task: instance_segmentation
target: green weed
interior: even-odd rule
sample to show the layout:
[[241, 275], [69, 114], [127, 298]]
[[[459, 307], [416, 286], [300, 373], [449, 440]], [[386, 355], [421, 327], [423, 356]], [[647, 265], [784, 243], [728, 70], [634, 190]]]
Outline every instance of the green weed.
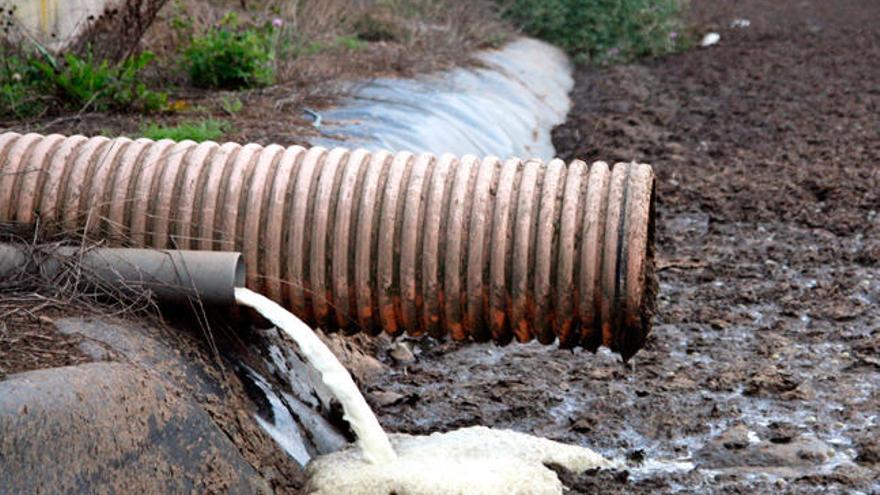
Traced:
[[359, 50], [365, 48], [367, 44], [365, 41], [354, 36], [338, 36], [334, 42], [335, 46], [348, 50]]
[[187, 121], [174, 126], [161, 126], [153, 122], [140, 130], [143, 137], [155, 140], [166, 139], [177, 141], [191, 140], [197, 142], [215, 140], [224, 135], [227, 131], [227, 126], [224, 122], [213, 119], [205, 119], [197, 121]]
[[688, 41], [683, 35], [684, 27], [680, 14], [686, 0], [495, 0], [502, 6], [502, 14], [520, 27], [526, 33], [558, 45], [580, 60], [599, 62], [630, 59], [635, 57], [664, 54], [684, 48]]
[[54, 95], [64, 107], [77, 110], [90, 109], [101, 111], [112, 110], [121, 111], [136, 110], [150, 112], [163, 109], [167, 103], [167, 93], [149, 90], [142, 81], [140, 75], [142, 70], [155, 58], [151, 52], [144, 52], [136, 56], [131, 57], [118, 64], [111, 64], [108, 60], [96, 61], [90, 54], [83, 58], [68, 53], [61, 62], [45, 56], [41, 59], [34, 58], [31, 63], [37, 67]]
[[339, 36], [328, 43], [324, 43], [316, 41], [304, 42], [290, 50], [289, 54], [292, 58], [303, 56], [310, 56], [335, 50], [345, 50], [354, 51], [364, 49], [368, 44], [367, 42], [354, 36]]
[[243, 102], [239, 98], [235, 97], [223, 97], [220, 101], [220, 105], [222, 110], [226, 113], [231, 116], [236, 114], [240, 112], [243, 108]]
[[33, 56], [21, 56], [4, 49], [0, 48], [0, 116], [11, 116], [22, 118], [33, 116], [45, 112], [49, 104], [49, 100], [46, 96], [38, 68], [34, 65]]
[[256, 87], [272, 84], [275, 79], [275, 55], [271, 26], [265, 29], [241, 28], [235, 16], [226, 16], [219, 26], [213, 27], [204, 34], [192, 38], [189, 45], [184, 51], [184, 57], [192, 84], [199, 87], [210, 88], [237, 89]]
[[153, 54], [146, 52], [117, 64], [112, 64], [105, 60], [97, 62], [90, 54], [83, 58], [69, 53], [59, 61], [43, 50], [38, 53], [27, 53], [0, 48], [0, 114], [24, 118], [41, 114], [53, 108], [72, 110], [125, 111], [133, 110], [147, 112], [162, 110], [167, 102], [167, 93], [149, 90], [141, 80], [140, 73], [153, 59]]

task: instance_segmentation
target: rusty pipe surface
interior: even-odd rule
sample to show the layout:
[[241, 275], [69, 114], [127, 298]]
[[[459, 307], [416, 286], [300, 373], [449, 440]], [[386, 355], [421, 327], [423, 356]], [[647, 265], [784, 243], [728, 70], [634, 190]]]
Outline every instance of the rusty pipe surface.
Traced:
[[36, 274], [49, 281], [54, 280], [73, 264], [84, 271], [83, 283], [100, 282], [121, 291], [140, 293], [146, 291], [152, 292], [158, 300], [168, 302], [185, 302], [190, 299], [197, 299], [206, 304], [219, 305], [235, 305], [234, 289], [245, 285], [245, 271], [242, 254], [234, 252], [218, 252], [163, 250], [124, 248], [82, 248], [66, 246], [55, 247], [50, 250], [34, 250], [11, 244], [0, 244], [0, 281], [21, 271], [31, 274]]
[[241, 251], [245, 256], [247, 287], [278, 301], [310, 324], [356, 331], [421, 334], [501, 343], [536, 339], [546, 344], [557, 340], [562, 347], [605, 345], [627, 358], [642, 346], [650, 325], [655, 289], [653, 270], [653, 171], [649, 165], [595, 163], [486, 158], [358, 150], [184, 142], [138, 139], [5, 133], [0, 136], [0, 222], [36, 223], [53, 232], [76, 232], [114, 244], [179, 249]]

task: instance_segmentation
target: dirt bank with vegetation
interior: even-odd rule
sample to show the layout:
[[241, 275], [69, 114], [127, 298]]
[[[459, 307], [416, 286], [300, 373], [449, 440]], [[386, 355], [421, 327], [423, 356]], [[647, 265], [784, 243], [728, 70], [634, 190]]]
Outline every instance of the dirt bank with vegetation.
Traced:
[[341, 82], [387, 76], [404, 77], [467, 63], [473, 51], [499, 45], [510, 38], [515, 30], [494, 11], [494, 2], [440, 2], [421, 0], [358, 2], [347, 0], [313, 2], [252, 1], [196, 2], [166, 1], [163, 6], [152, 23], [125, 53], [106, 48], [131, 44], [131, 29], [121, 29], [116, 39], [104, 26], [128, 25], [109, 16], [98, 21], [91, 39], [73, 44], [74, 51], [51, 55], [23, 31], [13, 9], [0, 2], [0, 19], [8, 39], [0, 47], [4, 59], [0, 66], [0, 131], [53, 133], [205, 140], [290, 144], [304, 144], [315, 131], [310, 113], [342, 95]]

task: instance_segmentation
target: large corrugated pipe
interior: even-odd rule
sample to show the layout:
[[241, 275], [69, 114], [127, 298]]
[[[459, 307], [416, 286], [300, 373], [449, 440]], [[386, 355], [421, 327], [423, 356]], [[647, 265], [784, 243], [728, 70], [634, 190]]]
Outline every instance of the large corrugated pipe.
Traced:
[[515, 337], [519, 341], [559, 342], [562, 347], [606, 345], [627, 358], [642, 346], [649, 327], [655, 292], [653, 268], [653, 171], [648, 165], [594, 163], [550, 161], [422, 155], [357, 150], [182, 142], [8, 133], [0, 135], [0, 221], [40, 224], [51, 231], [83, 233], [108, 240], [113, 244], [182, 249], [241, 251], [245, 255], [247, 286], [280, 302], [305, 321], [327, 328], [421, 334], [506, 343]]

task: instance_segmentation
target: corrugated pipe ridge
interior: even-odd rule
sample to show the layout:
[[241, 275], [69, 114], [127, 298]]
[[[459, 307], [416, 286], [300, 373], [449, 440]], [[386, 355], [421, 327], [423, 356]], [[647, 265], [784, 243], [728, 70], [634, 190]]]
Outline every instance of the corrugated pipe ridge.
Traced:
[[604, 345], [628, 358], [644, 344], [656, 293], [653, 269], [653, 171], [649, 165], [571, 162], [444, 156], [335, 149], [185, 142], [139, 139], [5, 133], [0, 136], [0, 221], [40, 225], [53, 232], [79, 232], [120, 245], [183, 249], [240, 251], [245, 255], [247, 286], [274, 299], [311, 324], [354, 331], [423, 334], [473, 340], [558, 342], [564, 347]]

